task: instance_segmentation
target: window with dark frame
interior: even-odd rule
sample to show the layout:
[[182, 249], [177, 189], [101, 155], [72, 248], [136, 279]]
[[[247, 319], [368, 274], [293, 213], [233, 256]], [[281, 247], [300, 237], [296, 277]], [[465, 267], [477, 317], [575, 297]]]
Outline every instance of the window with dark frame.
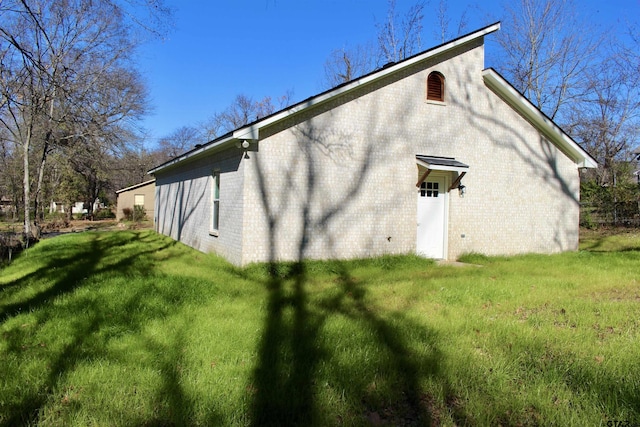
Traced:
[[427, 181], [421, 183], [420, 190], [420, 196], [423, 197], [435, 197], [437, 198], [439, 194], [439, 183], [437, 182], [425, 182]]
[[437, 101], [444, 102], [444, 86], [445, 78], [441, 73], [437, 72], [433, 72], [429, 74], [427, 81], [427, 100]]

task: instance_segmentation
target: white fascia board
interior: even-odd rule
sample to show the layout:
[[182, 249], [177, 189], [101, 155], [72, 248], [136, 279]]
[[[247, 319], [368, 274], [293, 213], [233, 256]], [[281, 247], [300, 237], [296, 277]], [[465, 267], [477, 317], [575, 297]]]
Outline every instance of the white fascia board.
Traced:
[[181, 161], [198, 155], [204, 151], [208, 151], [231, 141], [244, 140], [259, 140], [259, 130], [296, 114], [375, 81], [408, 67], [432, 57], [436, 56], [501, 29], [499, 22], [444, 44], [412, 57], [369, 74], [342, 86], [310, 98], [280, 112], [238, 129], [232, 132], [231, 136], [212, 144], [208, 144], [197, 150], [193, 150], [167, 163], [149, 171], [149, 173], [154, 173]]
[[499, 30], [500, 28], [500, 23], [496, 23], [480, 30], [457, 39], [395, 64], [394, 64], [355, 80], [350, 83], [309, 99], [303, 102], [248, 126], [240, 128], [233, 132], [233, 137], [237, 139], [258, 139], [259, 129], [267, 126], [312, 107], [323, 103], [331, 99], [352, 91], [362, 86], [383, 78], [400, 70], [411, 66], [428, 58], [436, 56], [481, 37]]
[[483, 78], [487, 86], [505, 100], [517, 111], [521, 114], [548, 137], [551, 141], [570, 155], [573, 159], [578, 167], [591, 168], [597, 168], [597, 162], [568, 135], [550, 119], [546, 116], [525, 97], [512, 86], [493, 69], [487, 69], [483, 71]]
[[147, 174], [153, 174], [161, 170], [169, 167], [190, 158], [196, 157], [202, 154], [206, 151], [210, 151], [217, 148], [227, 145], [231, 142], [236, 140], [232, 136], [228, 136], [214, 143], [206, 144], [193, 150], [187, 152], [155, 168], [148, 171]]
[[155, 182], [155, 179], [152, 179], [141, 183], [130, 186], [116, 191], [116, 194], [142, 187], [151, 183]]
[[468, 171], [470, 169], [467, 167], [445, 166], [446, 165], [436, 165], [432, 164], [416, 159], [416, 163], [419, 165], [431, 170], [440, 171], [464, 172]]
[[232, 137], [237, 140], [259, 140], [259, 132], [261, 121], [250, 126], [245, 127], [238, 129], [234, 131]]

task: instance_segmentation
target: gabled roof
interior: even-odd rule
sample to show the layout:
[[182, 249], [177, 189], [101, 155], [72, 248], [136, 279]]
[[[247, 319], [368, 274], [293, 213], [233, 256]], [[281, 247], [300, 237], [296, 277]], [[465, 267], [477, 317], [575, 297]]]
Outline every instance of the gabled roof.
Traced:
[[597, 161], [583, 149], [551, 119], [535, 106], [531, 102], [496, 71], [491, 68], [483, 70], [483, 77], [486, 85], [497, 94], [557, 146], [580, 167], [591, 168], [597, 167]]
[[405, 59], [399, 62], [387, 65], [382, 68], [321, 93], [248, 124], [215, 139], [205, 144], [199, 145], [195, 148], [149, 171], [151, 174], [190, 158], [198, 157], [208, 151], [218, 149], [241, 140], [258, 140], [260, 129], [324, 103], [395, 73], [417, 63], [436, 56], [483, 37], [500, 29], [500, 23], [495, 23], [488, 26]]
[[133, 190], [147, 185], [155, 182], [156, 180], [154, 179], [152, 179], [141, 183], [130, 186], [116, 191], [116, 195], [117, 194], [127, 191]]
[[[288, 118], [330, 101], [340, 96], [370, 84], [420, 62], [434, 57], [481, 38], [500, 29], [500, 23], [498, 22], [420, 53], [396, 63], [387, 65], [382, 68], [333, 88], [236, 129], [205, 144], [198, 145], [193, 149], [149, 171], [152, 174], [188, 159], [194, 159], [230, 145], [243, 141], [252, 141], [259, 140], [259, 130]], [[496, 72], [490, 69], [484, 71], [483, 75], [488, 86], [501, 96], [514, 108], [526, 117], [542, 132], [561, 148], [571, 158], [579, 165], [583, 167], [596, 167], [596, 161], [565, 133]]]

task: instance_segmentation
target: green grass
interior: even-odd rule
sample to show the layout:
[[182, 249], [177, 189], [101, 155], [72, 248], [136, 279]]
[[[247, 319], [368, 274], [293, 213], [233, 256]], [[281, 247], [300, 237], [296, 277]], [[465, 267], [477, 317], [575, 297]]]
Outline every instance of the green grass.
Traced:
[[640, 423], [640, 273], [640, 237], [630, 232], [623, 236], [588, 236], [579, 252], [551, 256], [487, 257], [469, 254], [464, 260], [482, 267], [442, 267], [417, 257], [385, 257], [364, 261], [266, 265], [235, 268], [214, 255], [203, 254], [149, 231], [134, 231], [74, 233], [42, 241], [0, 271], [0, 425], [124, 425], [476, 425], [605, 425], [614, 419]]

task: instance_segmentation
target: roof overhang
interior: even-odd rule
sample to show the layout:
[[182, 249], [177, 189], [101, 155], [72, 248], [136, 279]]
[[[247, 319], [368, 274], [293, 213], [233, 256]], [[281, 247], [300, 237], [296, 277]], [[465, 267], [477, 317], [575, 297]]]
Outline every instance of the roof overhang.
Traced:
[[233, 138], [231, 132], [220, 137], [205, 144], [199, 144], [193, 149], [162, 164], [148, 171], [148, 174], [154, 174], [159, 171], [170, 167], [187, 159], [195, 159], [204, 156], [206, 151], [208, 153], [225, 147], [237, 140]]
[[420, 187], [432, 171], [445, 171], [454, 173], [457, 175], [448, 190], [449, 192], [454, 188], [458, 187], [462, 179], [466, 174], [469, 168], [469, 166], [456, 160], [455, 158], [447, 157], [430, 156], [422, 155], [416, 155], [416, 163], [421, 166], [427, 169], [420, 177], [415, 187]]
[[366, 75], [343, 84], [320, 94], [316, 95], [259, 120], [241, 127], [208, 143], [204, 144], [149, 171], [152, 174], [188, 159], [201, 156], [205, 151], [209, 152], [218, 148], [226, 147], [238, 141], [254, 141], [259, 140], [260, 130], [295, 115], [345, 94], [356, 90], [400, 71], [415, 64], [440, 55], [483, 37], [500, 29], [500, 23], [498, 22], [458, 38], [393, 64], [374, 71]]
[[156, 180], [154, 179], [152, 179], [150, 180], [121, 189], [116, 191], [116, 195], [117, 194], [127, 191], [133, 190], [147, 185], [155, 182]]
[[500, 22], [488, 26], [479, 30], [406, 59], [402, 61], [375, 71], [364, 76], [313, 97], [282, 111], [250, 125], [245, 126], [238, 129], [233, 132], [233, 137], [239, 139], [258, 139], [260, 128], [265, 127], [284, 119], [292, 115], [325, 102], [336, 97], [352, 91], [360, 87], [381, 79], [429, 58], [442, 54], [500, 29]]
[[597, 168], [597, 161], [589, 154], [547, 116], [530, 102], [527, 98], [518, 91], [493, 69], [490, 68], [483, 71], [483, 77], [486, 85], [539, 130], [553, 143], [572, 159], [578, 167], [589, 168]]
[[469, 170], [469, 166], [456, 160], [455, 158], [447, 157], [443, 157], [420, 155], [416, 155], [416, 163], [430, 170], [459, 172], [465, 172]]

